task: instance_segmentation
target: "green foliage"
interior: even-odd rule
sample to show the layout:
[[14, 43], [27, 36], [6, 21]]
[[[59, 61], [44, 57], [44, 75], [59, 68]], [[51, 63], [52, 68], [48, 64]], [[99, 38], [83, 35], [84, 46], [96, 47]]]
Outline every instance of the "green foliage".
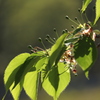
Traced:
[[15, 89], [13, 91], [12, 89], [15, 79], [16, 74], [17, 72], [25, 61], [30, 55], [29, 53], [24, 53], [19, 55], [13, 59], [12, 60], [7, 67], [5, 71], [4, 77], [4, 81], [6, 88], [6, 92], [10, 89], [11, 92], [15, 100], [17, 100], [17, 99], [19, 95], [21, 90], [20, 85], [21, 87], [21, 82], [17, 85]]
[[100, 17], [100, 7], [99, 9], [100, 5], [100, 0], [96, 0], [96, 17], [94, 23], [95, 25], [97, 21]]
[[74, 48], [75, 52], [74, 50], [75, 56], [75, 58], [78, 63], [83, 70], [84, 71], [85, 71], [87, 79], [88, 77], [88, 72], [90, 68], [91, 68], [97, 57], [97, 51], [93, 40], [89, 37], [84, 36], [83, 38], [76, 43], [75, 44]]
[[28, 72], [25, 76], [24, 83], [23, 87], [26, 93], [32, 100], [36, 100], [37, 99], [38, 89], [39, 79], [39, 75], [37, 71], [32, 71]]
[[[96, 10], [96, 18], [95, 16], [94, 24], [96, 24], [96, 23], [100, 17], [100, 9], [99, 8], [100, 4], [100, 0], [96, 0], [95, 8]], [[82, 13], [85, 11], [88, 6], [92, 1], [93, 0], [83, 0]]]
[[91, 0], [83, 0], [82, 12], [84, 12], [89, 4], [93, 1]]
[[[65, 51], [63, 50], [64, 46], [64, 40], [68, 34], [69, 33], [64, 33], [63, 36], [62, 34], [60, 38], [59, 36], [59, 38], [56, 42], [52, 47], [50, 53], [50, 65], [51, 67], [53, 63], [56, 62], [57, 63], [62, 55], [64, 53], [61, 51]], [[59, 56], [60, 56], [60, 57], [59, 58]]]
[[[62, 35], [55, 41], [52, 39], [51, 39], [54, 44], [48, 49], [44, 49], [37, 47], [35, 48], [31, 47], [31, 49], [32, 53], [24, 53], [17, 56], [11, 60], [5, 71], [4, 78], [4, 82], [6, 89], [6, 93], [3, 99], [4, 100], [9, 89], [14, 99], [15, 100], [19, 100], [19, 96], [22, 90], [23, 89], [24, 89], [27, 95], [33, 100], [37, 100], [37, 97], [39, 85], [41, 85], [44, 90], [51, 96], [52, 96], [54, 100], [57, 100], [60, 95], [65, 89], [69, 84], [71, 80], [71, 74], [70, 76], [71, 70], [74, 75], [77, 75], [77, 71], [76, 69], [77, 65], [79, 65], [85, 73], [86, 77], [89, 78], [88, 75], [90, 69], [94, 63], [97, 57], [97, 52], [95, 44], [96, 34], [96, 30], [93, 30], [92, 26], [89, 24], [85, 23], [83, 24], [79, 24], [76, 29], [73, 30], [69, 32], [70, 31], [64, 31]], [[88, 5], [92, 0], [84, 0], [82, 11], [85, 11]], [[98, 13], [96, 19], [95, 24], [96, 22], [100, 16]], [[41, 39], [41, 43], [44, 45]], [[68, 18], [68, 19], [72, 21], [72, 20]]]
[[58, 100], [57, 99], [61, 93], [66, 87], [69, 83], [70, 81], [70, 73], [68, 68], [65, 72], [65, 67], [64, 69], [65, 65], [66, 64], [60, 63], [59, 62], [58, 66], [57, 66], [53, 68], [52, 69], [49, 73], [47, 78], [46, 79], [43, 83], [43, 87], [46, 92], [54, 98], [54, 100]]

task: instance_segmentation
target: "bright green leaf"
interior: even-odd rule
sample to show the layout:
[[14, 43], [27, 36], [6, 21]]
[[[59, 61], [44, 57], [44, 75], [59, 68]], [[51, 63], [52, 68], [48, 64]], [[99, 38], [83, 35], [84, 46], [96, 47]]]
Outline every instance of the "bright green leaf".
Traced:
[[85, 73], [87, 78], [88, 78], [88, 72], [91, 67], [94, 63], [97, 57], [97, 52], [96, 47], [93, 40], [89, 37], [85, 36], [84, 36], [82, 40], [80, 40], [76, 43], [74, 47], [75, 51], [74, 52], [75, 54], [75, 58], [77, 62]]
[[17, 72], [20, 67], [30, 55], [29, 53], [24, 53], [22, 54], [21, 54], [17, 56], [13, 59], [11, 61], [7, 67], [4, 74], [4, 82], [6, 87], [6, 91], [8, 91], [8, 90], [14, 81], [15, 80], [15, 76]]
[[[41, 55], [32, 54], [31, 56], [26, 59], [26, 60], [17, 72], [15, 78], [15, 83], [14, 88], [21, 80], [22, 79], [23, 79], [26, 73], [30, 71], [31, 69], [35, 70], [37, 69], [34, 67], [37, 62], [41, 59]], [[34, 68], [35, 69], [33, 69], [33, 68]]]
[[59, 81], [59, 76], [57, 67], [54, 67], [50, 72], [48, 76], [44, 81], [43, 83], [43, 87], [46, 92], [53, 97], [57, 96], [56, 95], [56, 92], [58, 87]]
[[24, 85], [24, 89], [26, 93], [32, 100], [36, 100], [37, 99], [38, 89], [38, 72], [36, 71], [31, 71], [33, 72], [28, 72], [25, 76], [24, 83], [23, 87]]
[[51, 69], [55, 64], [56, 66], [58, 62], [64, 52], [66, 48], [65, 44], [64, 46], [64, 41], [65, 39], [68, 35], [68, 33], [66, 33], [62, 34], [57, 40], [56, 43], [52, 46], [50, 51], [49, 52], [48, 63], [45, 67], [45, 72], [44, 76], [45, 74], [44, 78], [45, 78]]
[[59, 75], [59, 81], [58, 88], [56, 94], [57, 97], [61, 96], [60, 95], [65, 89], [69, 84], [70, 80], [70, 72], [69, 68], [64, 69], [66, 68], [64, 68], [66, 65], [62, 63], [58, 63], [58, 67]]
[[35, 66], [36, 70], [38, 70], [42, 68], [44, 64], [46, 64], [48, 58], [46, 57], [41, 58], [38, 62], [37, 62]]
[[49, 64], [51, 67], [53, 63], [58, 59], [58, 55], [60, 54], [60, 56], [64, 53], [60, 53], [62, 52], [62, 48], [64, 47], [64, 41], [68, 34], [69, 33], [65, 33], [63, 34], [58, 38], [56, 42], [52, 47], [50, 53], [50, 57]]
[[[13, 89], [11, 89], [13, 85], [15, 80], [15, 76], [18, 70], [25, 61], [30, 55], [29, 53], [23, 53], [17, 56], [13, 59], [11, 61], [7, 67], [4, 74], [4, 82], [6, 89], [6, 94], [9, 89], [11, 90]], [[13, 96], [14, 99], [15, 97], [15, 100], [19, 99], [18, 98], [22, 87], [21, 88], [21, 84], [18, 84], [15, 90], [11, 91]], [[14, 95], [15, 93], [14, 94], [15, 91], [16, 89], [16, 95]]]
[[70, 81], [70, 76], [69, 69], [66, 71], [64, 67], [65, 67], [65, 64], [61, 63], [60, 64], [59, 62], [58, 67], [54, 67], [50, 72], [48, 75], [48, 77], [44, 80], [43, 85], [44, 90], [51, 96], [55, 99], [53, 100], [57, 100], [57, 99], [61, 93], [66, 87], [69, 83]]
[[94, 23], [95, 25], [97, 21], [100, 17], [100, 0], [96, 0], [96, 17]]
[[23, 80], [19, 83], [18, 83], [16, 87], [12, 90], [14, 84], [10, 87], [10, 91], [14, 99], [15, 100], [19, 100], [19, 96], [22, 90], [23, 84]]
[[83, 13], [85, 11], [87, 7], [92, 1], [93, 0], [83, 0], [82, 11]]

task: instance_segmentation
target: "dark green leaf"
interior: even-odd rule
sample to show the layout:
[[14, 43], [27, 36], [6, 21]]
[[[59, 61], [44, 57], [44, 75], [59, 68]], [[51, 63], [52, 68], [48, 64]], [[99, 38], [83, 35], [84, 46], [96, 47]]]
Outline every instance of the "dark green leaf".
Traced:
[[74, 32], [71, 33], [74, 35], [75, 35], [81, 31], [82, 27], [81, 25], [76, 29], [75, 28]]
[[97, 52], [96, 47], [93, 40], [89, 37], [85, 36], [84, 36], [82, 40], [80, 40], [75, 44], [74, 48], [75, 52], [74, 50], [75, 56], [75, 58], [77, 62], [83, 70], [84, 71], [85, 71], [86, 76], [88, 79], [88, 72], [91, 67], [94, 63], [97, 57]]
[[79, 38], [80, 37], [76, 38], [72, 38], [65, 41], [65, 43], [72, 43], [76, 42]]

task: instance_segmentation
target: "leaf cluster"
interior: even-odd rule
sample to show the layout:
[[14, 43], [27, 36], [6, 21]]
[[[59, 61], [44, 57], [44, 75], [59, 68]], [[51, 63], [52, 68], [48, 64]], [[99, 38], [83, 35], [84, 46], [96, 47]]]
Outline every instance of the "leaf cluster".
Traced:
[[[99, 7], [100, 3], [100, 0], [94, 0], [96, 1], [95, 6], [96, 12], [95, 16], [96, 15], [94, 22], [95, 25], [96, 23], [100, 17], [100, 11]], [[88, 6], [93, 0], [83, 0], [82, 12], [84, 12]]]
[[[4, 100], [7, 93], [10, 89], [10, 91], [14, 99], [15, 100], [19, 100], [19, 96], [22, 90], [23, 89], [30, 98], [30, 99], [35, 100], [37, 99], [38, 89], [39, 91], [39, 86], [43, 88], [49, 95], [53, 97], [54, 100], [57, 100], [60, 95], [65, 89], [69, 84], [71, 80], [71, 72], [75, 75], [77, 75], [77, 71], [76, 67], [78, 66], [82, 67], [81, 68], [84, 72], [86, 77], [89, 79], [89, 71], [92, 66], [94, 63], [97, 57], [97, 49], [95, 43], [94, 44], [97, 33], [96, 35], [96, 30], [93, 30], [93, 27], [89, 24], [86, 23], [82, 24], [78, 24], [77, 28], [70, 32], [66, 31], [64, 31], [62, 35], [59, 37], [57, 34], [58, 38], [53, 45], [49, 49], [33, 48], [31, 46], [32, 52], [33, 53], [24, 53], [20, 54], [11, 60], [6, 69], [4, 75], [4, 82], [6, 90], [5, 96], [4, 96], [2, 100]], [[98, 5], [100, 2], [100, 0], [97, 0], [96, 5], [96, 18], [94, 24], [95, 24], [100, 16], [99, 12], [98, 11]], [[92, 0], [84, 0], [82, 10], [83, 13], [85, 11], [88, 5]], [[48, 38], [50, 38], [49, 36], [48, 34]], [[40, 40], [42, 43], [41, 39]]]

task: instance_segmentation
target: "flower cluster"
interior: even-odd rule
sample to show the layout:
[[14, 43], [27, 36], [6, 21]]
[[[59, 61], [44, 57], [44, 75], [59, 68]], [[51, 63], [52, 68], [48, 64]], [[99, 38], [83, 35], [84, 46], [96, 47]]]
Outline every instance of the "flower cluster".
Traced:
[[75, 75], [77, 75], [77, 71], [76, 68], [77, 62], [75, 60], [73, 53], [73, 45], [71, 44], [66, 43], [65, 45], [68, 47], [68, 50], [65, 51], [62, 56], [60, 60], [60, 62], [62, 62], [67, 65], [68, 65], [68, 66], [72, 71], [74, 74]]
[[95, 41], [96, 35], [96, 34], [92, 28], [89, 24], [84, 23], [84, 25], [80, 25], [82, 28], [81, 29], [77, 34], [81, 36], [84, 35], [89, 37], [90, 36], [91, 37], [93, 41]]
[[[76, 69], [77, 63], [74, 57], [73, 49], [74, 45], [74, 43], [72, 42], [68, 42], [70, 43], [65, 43], [65, 45], [67, 49], [63, 54], [60, 60], [60, 62], [64, 63], [65, 64], [67, 65], [65, 66], [69, 66], [69, 67], [76, 76], [77, 74], [77, 70]], [[76, 38], [78, 39], [74, 42], [78, 42], [76, 41], [80, 40], [80, 37], [87, 36], [87, 37], [91, 37], [92, 40], [95, 41], [96, 35], [96, 33], [95, 33], [90, 25], [85, 23], [86, 24], [80, 25], [79, 26], [77, 29], [80, 29], [80, 31], [78, 31], [73, 35], [75, 36], [69, 39]], [[71, 32], [72, 35], [74, 32]]]

